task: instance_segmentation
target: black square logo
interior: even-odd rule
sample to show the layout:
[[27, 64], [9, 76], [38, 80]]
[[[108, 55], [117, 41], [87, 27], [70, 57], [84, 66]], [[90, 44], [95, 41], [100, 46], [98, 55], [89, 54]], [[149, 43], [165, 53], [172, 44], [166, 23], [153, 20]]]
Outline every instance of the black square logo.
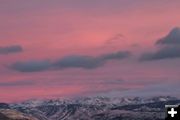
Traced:
[[180, 120], [180, 106], [176, 105], [167, 105], [165, 106], [166, 110], [166, 116], [165, 120]]

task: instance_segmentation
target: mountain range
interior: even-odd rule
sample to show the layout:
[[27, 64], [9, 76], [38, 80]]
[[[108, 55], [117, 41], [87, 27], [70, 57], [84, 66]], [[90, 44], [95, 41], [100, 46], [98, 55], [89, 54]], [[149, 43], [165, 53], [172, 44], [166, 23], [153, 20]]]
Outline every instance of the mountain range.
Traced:
[[0, 103], [0, 120], [164, 120], [165, 116], [165, 105], [171, 105], [180, 104], [180, 99], [174, 97], [166, 96], [157, 96], [159, 97], [143, 98], [139, 97], [127, 98], [123, 97], [123, 98], [96, 97], [91, 97], [81, 98], [70, 100], [59, 99], [49, 100], [30, 100], [18, 103], [14, 103], [8, 104], [4, 103]]

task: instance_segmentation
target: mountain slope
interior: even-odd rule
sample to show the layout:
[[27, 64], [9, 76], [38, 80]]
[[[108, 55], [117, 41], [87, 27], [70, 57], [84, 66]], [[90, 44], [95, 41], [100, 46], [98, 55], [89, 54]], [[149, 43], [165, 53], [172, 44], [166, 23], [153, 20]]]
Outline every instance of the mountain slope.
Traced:
[[6, 109], [1, 109], [0, 112], [0, 120], [39, 120], [33, 117], [28, 116], [20, 112], [14, 110]]

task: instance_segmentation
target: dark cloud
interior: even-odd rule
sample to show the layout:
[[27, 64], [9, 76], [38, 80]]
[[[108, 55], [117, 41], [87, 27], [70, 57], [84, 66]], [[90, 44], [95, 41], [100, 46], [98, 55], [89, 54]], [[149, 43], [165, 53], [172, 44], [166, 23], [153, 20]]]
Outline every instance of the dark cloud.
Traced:
[[18, 45], [14, 45], [12, 46], [0, 47], [0, 56], [1, 54], [4, 55], [12, 53], [22, 52], [23, 50], [24, 49], [20, 46]]
[[162, 38], [155, 43], [158, 44], [180, 44], [180, 28], [179, 27], [175, 27], [177, 28], [172, 29], [168, 35], [163, 38]]
[[171, 46], [167, 47], [164, 47], [153, 53], [145, 53], [141, 56], [140, 60], [146, 61], [150, 60], [154, 60], [169, 59], [176, 58], [180, 58], [180, 47], [178, 46], [174, 47], [176, 46]]
[[30, 61], [26, 62], [19, 62], [15, 63], [9, 67], [11, 68], [18, 71], [23, 72], [30, 72], [43, 71], [49, 69], [51, 65], [49, 61]]
[[80, 56], [76, 55], [78, 56], [71, 56], [65, 57], [61, 59], [56, 62], [55, 62], [54, 66], [55, 66], [61, 69], [68, 68], [82, 68], [89, 69], [96, 68], [104, 64], [104, 61], [100, 60], [100, 59], [89, 56]]
[[104, 65], [104, 64], [110, 60], [118, 60], [126, 58], [130, 56], [131, 54], [130, 52], [126, 51], [119, 51], [121, 52], [105, 54], [97, 57], [87, 56], [82, 56], [78, 55], [68, 56], [61, 59], [55, 61], [51, 63], [48, 61], [36, 61], [22, 62], [18, 62], [11, 65], [10, 68], [11, 68], [17, 71], [24, 72], [33, 72], [42, 71], [50, 69], [59, 69], [76, 68], [93, 69], [97, 68]]
[[81, 56], [75, 55], [77, 56], [71, 56], [65, 57], [61, 59], [54, 64], [55, 66], [61, 68], [61, 69], [66, 68], [80, 68], [91, 69], [99, 67], [104, 65], [107, 61], [115, 59], [113, 60], [116, 60], [121, 59], [129, 57], [131, 53], [127, 51], [119, 51], [121, 52], [113, 53], [105, 54], [98, 57], [86, 56]]
[[[154, 60], [169, 59], [180, 58], [180, 28], [176, 27], [177, 28], [172, 29], [168, 35], [161, 39], [156, 42], [156, 44], [158, 48], [159, 49], [154, 52], [147, 52], [143, 54], [140, 58], [141, 61], [149, 61]], [[161, 46], [158, 45], [163, 45]]]

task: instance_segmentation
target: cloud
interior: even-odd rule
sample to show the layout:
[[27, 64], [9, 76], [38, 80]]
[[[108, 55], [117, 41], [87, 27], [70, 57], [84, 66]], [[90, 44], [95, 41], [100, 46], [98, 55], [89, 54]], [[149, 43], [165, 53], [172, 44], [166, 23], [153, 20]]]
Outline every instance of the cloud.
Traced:
[[77, 55], [65, 57], [56, 62], [54, 65], [62, 69], [65, 68], [80, 68], [91, 69], [99, 67], [104, 65], [107, 61], [112, 60], [116, 60], [125, 58], [129, 57], [131, 53], [127, 51], [119, 51], [121, 52], [113, 53], [105, 54], [97, 57], [87, 56], [79, 56]]
[[141, 56], [140, 60], [147, 61], [152, 60], [156, 60], [167, 59], [180, 58], [180, 47], [178, 46], [174, 47], [176, 46], [170, 46], [168, 47], [164, 47], [153, 53], [145, 53]]
[[23, 48], [21, 46], [17, 45], [11, 45], [13, 46], [0, 47], [0, 55], [4, 55], [12, 53], [16, 53], [24, 51], [23, 50]]
[[11, 68], [18, 71], [23, 72], [30, 72], [43, 71], [49, 69], [51, 67], [51, 63], [48, 61], [29, 61], [27, 62], [17, 62], [10, 66], [10, 68]]
[[162, 38], [155, 43], [157, 44], [180, 44], [180, 28], [178, 27], [174, 28], [173, 28], [168, 35]]
[[61, 69], [68, 68], [83, 68], [87, 69], [96, 68], [104, 64], [104, 61], [100, 60], [100, 59], [89, 56], [83, 56], [73, 55], [75, 56], [71, 56], [65, 57], [61, 59], [56, 62], [55, 62], [54, 66], [55, 66]]
[[115, 43], [120, 40], [122, 40], [123, 37], [124, 39], [124, 35], [120, 34], [116, 34], [116, 35], [110, 38], [106, 41], [106, 44], [110, 44]]
[[113, 80], [112, 79], [108, 80], [102, 80], [97, 83], [99, 84], [103, 85], [101, 84], [108, 85], [114, 85], [123, 84], [125, 81], [122, 79], [117, 79]]
[[19, 62], [15, 63], [10, 66], [10, 68], [20, 72], [33, 72], [42, 71], [50, 69], [54, 69], [58, 70], [72, 68], [77, 68], [90, 69], [94, 69], [99, 67], [105, 65], [105, 63], [111, 60], [120, 60], [128, 57], [132, 54], [128, 51], [118, 51], [120, 52], [106, 54], [98, 56], [99, 57], [85, 56], [77, 55], [67, 56], [53, 62], [45, 61], [37, 61]]
[[180, 58], [180, 28], [176, 27], [177, 28], [172, 29], [168, 35], [161, 39], [156, 42], [156, 44], [155, 44], [158, 49], [154, 52], [147, 52], [141, 55], [140, 60], [141, 61], [149, 61], [156, 60], [169, 59]]

